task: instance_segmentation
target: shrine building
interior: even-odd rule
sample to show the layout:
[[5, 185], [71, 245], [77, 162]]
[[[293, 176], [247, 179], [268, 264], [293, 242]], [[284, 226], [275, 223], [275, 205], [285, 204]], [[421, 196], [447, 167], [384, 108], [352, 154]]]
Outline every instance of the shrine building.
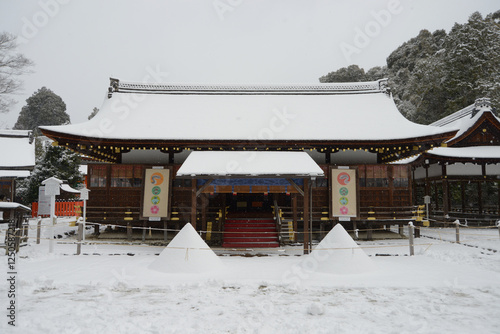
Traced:
[[[88, 166], [88, 186], [90, 190], [88, 205], [88, 221], [106, 224], [177, 228], [188, 221], [212, 244], [227, 247], [276, 247], [281, 243], [302, 241], [307, 245], [316, 234], [329, 229], [336, 222], [358, 226], [379, 223], [368, 219], [375, 212], [405, 212], [405, 218], [414, 203], [412, 164], [391, 164], [404, 158], [416, 157], [455, 138], [458, 128], [420, 125], [409, 121], [398, 111], [384, 79], [372, 82], [270, 85], [184, 85], [133, 83], [111, 79], [107, 95], [98, 114], [90, 120], [79, 124], [41, 127], [42, 133], [61, 145], [93, 159]], [[394, 216], [393, 223], [403, 224]]]

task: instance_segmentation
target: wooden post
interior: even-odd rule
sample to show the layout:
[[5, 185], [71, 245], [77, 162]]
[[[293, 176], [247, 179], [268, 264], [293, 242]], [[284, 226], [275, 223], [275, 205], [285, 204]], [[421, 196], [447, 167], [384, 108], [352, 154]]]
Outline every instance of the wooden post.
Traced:
[[95, 236], [99, 236], [100, 232], [99, 230], [100, 226], [99, 224], [94, 224], [94, 234]]
[[207, 215], [208, 199], [207, 194], [202, 193], [200, 196], [201, 196], [201, 221], [202, 225], [201, 228], [203, 232], [202, 237], [205, 241], [206, 240], [207, 222]]
[[292, 205], [293, 223], [293, 229], [294, 235], [293, 233], [294, 242], [297, 242], [297, 236], [296, 232], [298, 231], [298, 222], [297, 215], [298, 217], [297, 210], [297, 194], [292, 194]]
[[414, 256], [414, 227], [412, 222], [410, 222], [408, 226], [409, 228], [409, 240], [410, 256]]
[[191, 202], [191, 223], [195, 230], [196, 230], [197, 224], [196, 218], [197, 202], [196, 189], [197, 191], [197, 180], [192, 178]]
[[367, 224], [367, 233], [366, 240], [370, 241], [373, 240], [373, 232], [372, 225], [371, 221], [368, 221]]
[[37, 235], [36, 244], [40, 244], [41, 232], [41, 221], [42, 219], [39, 215], [37, 218]]
[[400, 235], [404, 235], [404, 228], [403, 224], [399, 224], [398, 227], [398, 231]]
[[309, 254], [310, 248], [309, 243], [310, 245], [309, 234], [309, 203], [310, 183], [309, 179], [305, 178], [304, 181], [304, 194], [303, 207], [304, 205], [303, 214], [303, 234], [304, 250], [304, 254]]
[[128, 222], [127, 225], [127, 237], [128, 241], [132, 242], [132, 228], [131, 223]]
[[142, 240], [143, 244], [145, 242], [146, 232], [146, 221], [143, 222], [142, 235]]
[[425, 195], [429, 195], [430, 197], [430, 191], [429, 176], [428, 178], [429, 172], [428, 174], [429, 165], [427, 164], [424, 165], [425, 171]]
[[14, 241], [15, 247], [15, 252], [18, 253], [20, 248], [21, 239], [22, 233], [21, 228], [17, 227], [16, 227], [14, 235], [15, 235], [15, 243]]
[[442, 166], [442, 180], [443, 200], [443, 210], [444, 219], [445, 221], [448, 216], [449, 218], [449, 186], [447, 178], [447, 173], [446, 166], [444, 163]]
[[217, 234], [219, 234], [221, 245], [224, 237], [225, 224], [226, 218], [226, 198], [227, 198], [226, 194], [222, 194], [218, 196], [222, 196], [222, 202], [221, 215], [219, 223], [219, 228], [222, 233]]
[[168, 224], [167, 226], [167, 221], [165, 220], [163, 221], [164, 237], [164, 242], [168, 242], [168, 233], [167, 228]]
[[456, 243], [460, 244], [460, 223], [457, 219], [457, 221], [455, 221], [456, 227]]
[[84, 232], [83, 223], [80, 221], [78, 221], [78, 227], [77, 244], [77, 248], [76, 255], [80, 255], [81, 253], [81, 248], [83, 237]]
[[463, 181], [460, 182], [461, 192], [461, 201], [462, 213], [465, 213], [466, 211], [465, 193], [465, 191], [466, 183]]
[[482, 185], [482, 181], [479, 181], [477, 182], [478, 186], [478, 214], [481, 215], [483, 214], [483, 206]]

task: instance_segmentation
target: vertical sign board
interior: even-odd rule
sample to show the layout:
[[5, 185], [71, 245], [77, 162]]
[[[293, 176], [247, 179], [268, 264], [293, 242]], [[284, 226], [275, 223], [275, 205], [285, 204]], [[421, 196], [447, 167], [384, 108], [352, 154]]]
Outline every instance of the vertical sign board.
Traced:
[[332, 216], [337, 217], [341, 220], [349, 220], [358, 216], [357, 184], [356, 169], [331, 168], [331, 184]]
[[167, 169], [145, 169], [144, 185], [142, 214], [142, 218], [152, 220], [168, 219], [169, 215], [169, 206], [170, 176], [171, 170], [167, 168]]
[[39, 186], [38, 207], [38, 211], [37, 215], [50, 215], [50, 196], [45, 195], [45, 186]]

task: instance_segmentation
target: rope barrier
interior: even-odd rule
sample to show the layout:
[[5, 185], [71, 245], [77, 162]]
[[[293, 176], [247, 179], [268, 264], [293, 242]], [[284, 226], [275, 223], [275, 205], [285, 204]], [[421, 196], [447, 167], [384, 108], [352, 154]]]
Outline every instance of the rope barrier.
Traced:
[[[138, 230], [145, 230], [169, 232], [179, 232], [181, 229], [176, 229], [134, 226], [128, 226], [109, 224], [102, 224], [98, 223], [86, 222], [86, 226], [96, 225], [101, 226], [105, 226], [114, 228], [118, 228]], [[61, 226], [67, 226], [70, 222], [65, 223], [58, 223], [54, 225], [46, 224], [48, 225], [34, 225], [24, 226], [30, 230], [36, 230], [46, 228]], [[348, 232], [354, 233], [358, 232], [375, 231], [388, 231], [393, 232], [388, 228], [380, 227], [382, 228], [369, 228], [363, 229], [345, 230]], [[225, 234], [232, 234], [249, 233], [248, 231], [244, 232], [236, 231], [217, 231], [199, 230], [198, 233]], [[490, 228], [488, 229], [499, 228], [496, 226], [477, 227], [463, 226], [460, 227], [466, 229], [464, 228], [474, 229], [479, 228], [483, 229]], [[435, 229], [439, 231], [446, 231], [441, 227], [426, 227], [418, 226], [421, 231], [427, 229]], [[278, 232], [250, 232], [256, 234], [275, 234]], [[306, 232], [294, 231], [293, 234], [303, 234]], [[315, 233], [327, 233], [330, 231], [318, 231]], [[461, 233], [461, 235], [474, 235], [476, 234]], [[447, 231], [444, 233], [455, 233], [455, 231]]]
[[[278, 250], [281, 248], [220, 248], [216, 247], [212, 248], [180, 247], [169, 247], [169, 249], [188, 250], [200, 250], [225, 251], [230, 252], [234, 251], [238, 252], [245, 251], [254, 250], [263, 251]], [[63, 244], [72, 245], [80, 244], [89, 246], [104, 245], [112, 245], [129, 246], [149, 248], [154, 247], [161, 247], [141, 244], [102, 242], [97, 242], [61, 241], [57, 241], [56, 244], [65, 245]], [[367, 245], [369, 246], [345, 247], [334, 247], [330, 248], [312, 249], [320, 251], [336, 250], [347, 250], [360, 248], [361, 249], [395, 248], [403, 248], [407, 245]], [[436, 245], [435, 243], [422, 243], [415, 246], [429, 246]], [[41, 238], [41, 240], [52, 240], [49, 238]], [[296, 251], [302, 251], [302, 248], [297, 248]], [[293, 248], [286, 249], [287, 250], [293, 251]]]

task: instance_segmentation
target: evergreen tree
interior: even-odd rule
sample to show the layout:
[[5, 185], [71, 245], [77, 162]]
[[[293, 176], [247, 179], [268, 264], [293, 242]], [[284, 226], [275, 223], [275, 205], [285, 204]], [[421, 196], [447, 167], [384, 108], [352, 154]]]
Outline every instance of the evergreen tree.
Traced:
[[320, 82], [368, 81], [388, 77], [394, 100], [402, 114], [412, 121], [424, 124], [429, 124], [473, 103], [478, 98], [487, 96], [491, 99], [493, 106], [500, 107], [500, 10], [483, 18], [478, 12], [472, 14], [465, 24], [455, 24], [448, 35], [444, 30], [438, 30], [432, 33], [424, 29], [415, 37], [404, 43], [390, 54], [387, 59], [387, 67], [375, 67], [367, 72], [355, 65], [332, 72], [320, 78]]
[[[439, 32], [432, 34], [442, 37], [441, 48], [431, 55], [424, 55], [420, 54], [409, 74], [408, 80], [404, 82], [396, 82], [394, 91], [398, 93], [401, 101], [408, 101], [415, 108], [406, 114], [407, 118], [420, 123], [427, 124], [437, 120], [473, 103], [478, 97], [490, 97], [494, 106], [500, 104], [500, 26], [498, 22], [500, 11], [483, 18], [480, 13], [473, 13], [466, 24], [455, 24], [448, 35], [444, 36]], [[393, 70], [389, 76], [393, 78]]]
[[43, 87], [26, 100], [27, 104], [23, 107], [16, 123], [13, 129], [33, 130], [36, 135], [40, 134], [38, 127], [42, 125], [58, 125], [70, 123], [70, 118], [66, 112], [66, 105], [63, 100], [49, 89]]
[[353, 82], [370, 81], [374, 81], [386, 77], [386, 72], [387, 68], [378, 66], [373, 68], [369, 70], [365, 73], [364, 69], [359, 67], [358, 65], [351, 65], [346, 68], [345, 67], [333, 72], [331, 72], [326, 75], [319, 78], [319, 81], [323, 83], [334, 82]]
[[43, 155], [38, 161], [30, 177], [17, 183], [16, 191], [16, 198], [21, 202], [28, 205], [38, 199], [38, 190], [41, 182], [48, 178], [53, 176], [59, 179], [64, 180], [73, 188], [77, 188], [78, 184], [83, 180], [82, 175], [79, 170], [81, 160], [79, 155], [63, 147], [57, 146], [49, 146], [46, 150]]

